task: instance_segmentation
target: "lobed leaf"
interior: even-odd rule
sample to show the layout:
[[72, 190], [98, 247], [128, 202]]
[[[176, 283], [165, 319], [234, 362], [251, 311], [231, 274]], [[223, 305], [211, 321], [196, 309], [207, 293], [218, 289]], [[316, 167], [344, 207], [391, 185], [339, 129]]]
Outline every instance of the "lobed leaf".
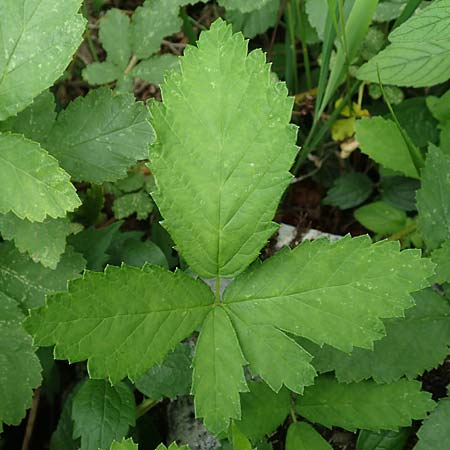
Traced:
[[253, 261], [277, 227], [271, 221], [281, 196], [291, 177], [288, 172], [296, 153], [296, 127], [289, 125], [292, 103], [283, 84], [273, 81], [263, 54], [258, 49], [247, 55], [247, 45], [241, 34], [232, 34], [231, 28], [219, 19], [199, 38], [198, 47], [188, 47], [181, 61], [182, 72], [168, 75], [162, 88], [164, 103], [153, 103], [151, 109], [158, 139], [150, 155], [151, 167], [156, 180], [157, 190], [153, 195], [164, 219], [163, 223], [191, 268], [204, 277], [233, 277]]
[[41, 367], [30, 337], [22, 327], [23, 314], [14, 300], [0, 291], [0, 392], [0, 430], [2, 422], [9, 425], [18, 425], [21, 421], [32, 402], [32, 390], [38, 387], [41, 382]]
[[52, 85], [55, 80], [61, 76], [81, 42], [86, 20], [78, 13], [82, 0], [61, 0], [57, 2], [53, 0], [2, 0], [2, 12], [0, 18], [0, 34], [3, 42], [0, 58], [0, 121], [19, 112], [32, 102], [33, 98]]
[[135, 102], [133, 94], [114, 95], [109, 88], [100, 88], [91, 91], [84, 97], [79, 97], [69, 104], [65, 111], [60, 113], [46, 143], [49, 152], [59, 160], [62, 166], [77, 180], [100, 184], [106, 181], [115, 181], [125, 176], [128, 167], [140, 160], [148, 158], [148, 145], [154, 141], [154, 132], [148, 120], [148, 109], [140, 102]]
[[47, 153], [38, 143], [27, 139], [23, 136], [18, 134], [9, 134], [0, 133], [0, 178], [2, 182], [0, 189], [0, 213], [12, 212], [21, 219], [42, 222], [47, 215], [53, 218], [65, 216], [67, 211], [72, 211], [81, 204], [74, 187], [71, 183], [69, 175], [59, 167], [58, 161]]
[[436, 406], [429, 393], [420, 390], [420, 382], [414, 381], [400, 380], [391, 384], [378, 384], [368, 381], [350, 384], [341, 384], [329, 376], [321, 376], [316, 381], [315, 385], [307, 388], [303, 396], [297, 398], [297, 409], [299, 414], [311, 421], [319, 423], [329, 428], [336, 426], [344, 428], [350, 431], [354, 431], [358, 428], [376, 431], [381, 429], [395, 430], [402, 426], [410, 425], [413, 419], [423, 419], [429, 411]]
[[127, 439], [123, 439], [123, 440], [119, 442], [115, 441], [111, 444], [110, 450], [138, 450], [138, 448], [137, 444], [135, 444], [131, 438]]
[[214, 299], [208, 287], [200, 281], [192, 279], [180, 271], [172, 273], [157, 266], [148, 266], [143, 269], [126, 266], [119, 268], [110, 265], [103, 273], [86, 271], [82, 279], [69, 283], [69, 292], [49, 296], [44, 307], [33, 311], [25, 323], [28, 330], [33, 334], [36, 344], [42, 346], [55, 345], [55, 358], [75, 362], [88, 359], [88, 370], [92, 378], [108, 378], [115, 384], [127, 376], [134, 381], [153, 365], [161, 363], [167, 354], [178, 343], [188, 336], [200, 325], [210, 309]]

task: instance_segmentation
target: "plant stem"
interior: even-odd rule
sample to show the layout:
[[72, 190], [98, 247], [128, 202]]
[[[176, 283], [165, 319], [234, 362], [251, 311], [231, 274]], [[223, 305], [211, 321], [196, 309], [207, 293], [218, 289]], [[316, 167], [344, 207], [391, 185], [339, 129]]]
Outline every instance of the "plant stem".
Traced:
[[186, 7], [182, 7], [180, 11], [180, 15], [183, 21], [183, 30], [186, 35], [188, 39], [190, 44], [195, 45], [196, 43], [197, 37], [192, 25], [192, 23], [188, 14], [187, 15]]
[[[92, 38], [89, 27], [86, 27], [85, 36], [91, 54], [94, 60], [94, 61], [98, 62], [99, 60]], [[83, 2], [83, 13], [87, 20], [89, 20], [89, 13], [86, 2], [87, 1]]]
[[137, 57], [133, 54], [131, 57], [129, 62], [124, 72], [124, 77], [126, 77], [136, 65], [138, 61]]
[[296, 93], [298, 89], [297, 59], [297, 57], [295, 27], [295, 17], [294, 8], [292, 2], [298, 0], [289, 0], [286, 9], [285, 13], [288, 31], [286, 34], [285, 42], [286, 48], [286, 79], [290, 92]]
[[160, 402], [159, 401], [151, 399], [152, 398], [146, 398], [141, 404], [137, 405], [136, 410], [136, 419], [144, 415], [156, 405]]
[[304, 1], [298, 0], [296, 4], [296, 9], [299, 35], [301, 40], [303, 59], [305, 71], [307, 90], [311, 90], [313, 86], [312, 85], [312, 81], [310, 63], [309, 53], [308, 49], [306, 32], [307, 20], [306, 14], [304, 8]]
[[40, 389], [34, 390], [32, 405], [28, 416], [27, 423], [25, 433], [22, 445], [21, 450], [28, 450], [32, 435], [33, 431], [39, 403], [40, 395]]
[[415, 223], [411, 223], [405, 227], [401, 230], [391, 235], [388, 239], [391, 240], [399, 240], [407, 236], [417, 229], [417, 224]]

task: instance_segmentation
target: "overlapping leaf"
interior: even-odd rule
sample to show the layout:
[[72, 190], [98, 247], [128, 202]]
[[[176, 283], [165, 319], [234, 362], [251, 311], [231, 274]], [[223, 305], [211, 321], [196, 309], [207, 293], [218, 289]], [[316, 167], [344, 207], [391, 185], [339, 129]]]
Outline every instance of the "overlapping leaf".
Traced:
[[77, 180], [88, 181], [99, 184], [108, 181], [114, 181], [124, 177], [129, 166], [148, 157], [148, 145], [154, 141], [154, 132], [148, 120], [148, 109], [140, 102], [135, 102], [133, 95], [127, 94], [113, 96], [112, 91], [106, 88], [99, 88], [88, 93], [86, 97], [79, 97], [70, 104], [67, 109], [60, 113], [46, 143], [49, 152], [59, 160], [62, 166]]
[[243, 13], [247, 13], [252, 11], [257, 10], [263, 7], [274, 0], [219, 0], [219, 4], [225, 8], [231, 10], [238, 10]]
[[419, 441], [414, 450], [446, 450], [450, 441], [450, 398], [444, 398], [439, 401], [436, 408], [424, 422], [418, 433]]
[[419, 214], [419, 222], [424, 240], [430, 250], [437, 248], [445, 241], [450, 238], [450, 211], [448, 200], [450, 197], [450, 156], [445, 154], [437, 147], [431, 145], [427, 157], [424, 168], [422, 172], [422, 184], [421, 188], [416, 195]]
[[12, 212], [21, 219], [26, 218], [32, 221], [43, 221], [47, 215], [54, 218], [65, 216], [67, 211], [72, 211], [81, 203], [67, 173], [59, 167], [57, 160], [51, 156], [37, 143], [29, 140], [18, 134], [6, 134], [0, 133], [0, 179], [2, 180], [0, 188], [0, 213]]
[[164, 218], [164, 224], [187, 261], [196, 272], [205, 277], [231, 277], [240, 272], [256, 258], [261, 248], [277, 227], [271, 221], [281, 195], [290, 180], [289, 170], [297, 150], [295, 146], [296, 127], [289, 125], [292, 100], [287, 97], [285, 85], [273, 81], [269, 73], [269, 68], [261, 51], [257, 50], [247, 56], [247, 46], [241, 34], [232, 35], [231, 28], [219, 19], [212, 26], [210, 31], [202, 33], [197, 48], [188, 47], [181, 61], [182, 73], [171, 73], [162, 88], [164, 104], [152, 104], [153, 122], [158, 138], [149, 157], [158, 188], [154, 196]]
[[289, 426], [286, 438], [286, 450], [332, 450], [332, 448], [324, 438], [309, 424], [304, 422], [293, 423]]
[[349, 384], [341, 384], [329, 376], [321, 376], [316, 381], [315, 385], [307, 388], [303, 396], [299, 396], [297, 400], [297, 407], [298, 413], [313, 422], [319, 423], [327, 427], [338, 426], [353, 431], [359, 428], [377, 431], [381, 429], [395, 430], [402, 426], [410, 425], [413, 419], [422, 419], [435, 405], [429, 393], [420, 391], [420, 382], [401, 380], [391, 384], [377, 384], [371, 381]]
[[213, 302], [213, 296], [207, 286], [200, 281], [194, 280], [179, 271], [174, 274], [156, 266], [149, 266], [144, 270], [126, 266], [119, 268], [110, 265], [104, 273], [86, 272], [82, 279], [70, 283], [68, 292], [50, 296], [45, 306], [32, 312], [26, 323], [27, 327], [34, 335], [36, 344], [43, 346], [54, 345], [56, 359], [68, 359], [72, 362], [88, 359], [89, 374], [94, 378], [108, 378], [113, 382], [118, 382], [126, 376], [135, 380], [154, 364], [161, 363], [170, 350], [183, 339], [190, 335], [206, 316]]
[[107, 380], [86, 380], [74, 396], [72, 407], [72, 418], [74, 422], [74, 438], [81, 437], [81, 450], [96, 450], [109, 447], [115, 439], [120, 439], [126, 436], [130, 426], [135, 424], [135, 401], [131, 388], [122, 382], [112, 387]]
[[81, 0], [61, 0], [57, 2], [53, 0], [2, 0], [2, 9], [0, 17], [0, 36], [3, 43], [0, 59], [0, 121], [16, 114], [32, 102], [33, 98], [50, 86], [62, 74], [82, 40], [82, 35], [86, 21], [77, 13], [81, 5]]
[[450, 0], [437, 0], [404, 23], [389, 35], [389, 40], [393, 43], [360, 68], [357, 74], [358, 78], [378, 83], [378, 72], [383, 83], [404, 86], [420, 87], [434, 85], [448, 80], [450, 76]]
[[14, 240], [16, 247], [23, 253], [28, 253], [33, 261], [41, 263], [43, 266], [55, 269], [66, 247], [66, 237], [71, 233], [72, 227], [70, 223], [66, 218], [54, 219], [47, 218], [42, 222], [31, 222], [26, 219], [22, 220], [13, 214], [9, 213], [5, 215], [0, 215], [0, 233], [4, 240]]
[[86, 262], [82, 256], [69, 247], [61, 258], [55, 270], [47, 268], [38, 263], [33, 262], [30, 257], [19, 252], [12, 243], [6, 242], [0, 244], [0, 291], [6, 294], [17, 301], [25, 309], [39, 307], [44, 303], [44, 297], [55, 292], [67, 290], [67, 281], [79, 277], [82, 270], [84, 269]]
[[356, 349], [349, 355], [326, 346], [321, 349], [312, 350], [315, 357], [313, 362], [315, 367], [322, 372], [334, 370], [338, 380], [342, 382], [357, 382], [364, 379], [373, 378], [376, 382], [386, 383], [393, 382], [404, 376], [413, 379], [425, 371], [436, 367], [443, 362], [449, 351], [450, 339], [450, 302], [430, 289], [426, 289], [413, 295], [417, 305], [406, 311], [406, 317], [398, 319], [389, 319], [385, 321], [387, 337], [375, 342], [373, 350]]
[[138, 446], [134, 443], [132, 439], [128, 439], [123, 439], [123, 440], [119, 442], [115, 441], [111, 444], [111, 446], [109, 450], [138, 450]]
[[31, 407], [32, 397], [32, 389], [37, 388], [41, 381], [41, 367], [33, 346], [31, 338], [22, 327], [23, 314], [14, 300], [0, 291], [0, 410], [0, 430], [2, 423], [18, 425], [25, 414], [27, 408]]

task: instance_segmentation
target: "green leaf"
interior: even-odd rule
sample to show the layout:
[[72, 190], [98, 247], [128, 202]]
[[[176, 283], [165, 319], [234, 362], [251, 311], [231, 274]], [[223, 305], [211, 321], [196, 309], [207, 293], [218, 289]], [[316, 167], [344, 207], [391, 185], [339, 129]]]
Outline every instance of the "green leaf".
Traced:
[[378, 72], [382, 83], [400, 86], [409, 86], [418, 87], [431, 86], [446, 81], [450, 76], [450, 0], [437, 0], [398, 27], [389, 36], [389, 40], [393, 43], [360, 68], [357, 74], [357, 78], [374, 82], [378, 82]]
[[333, 185], [327, 193], [327, 195], [323, 201], [324, 204], [346, 209], [352, 208], [364, 202], [371, 194], [373, 190], [373, 184], [369, 177], [365, 174], [357, 172], [352, 172], [341, 176], [335, 180]]
[[288, 429], [286, 439], [286, 450], [332, 450], [332, 448], [324, 438], [310, 425], [304, 422], [293, 422]]
[[131, 438], [129, 439], [123, 439], [122, 441], [118, 442], [114, 441], [111, 445], [110, 450], [138, 450], [138, 446], [134, 443], [132, 439]]
[[29, 139], [39, 142], [44, 142], [52, 128], [56, 118], [55, 105], [55, 100], [53, 94], [47, 90], [34, 99], [33, 103], [16, 116], [12, 117], [5, 121], [0, 123], [0, 131], [11, 131], [18, 134], [22, 134]]
[[85, 266], [85, 261], [80, 254], [74, 252], [72, 248], [68, 247], [58, 264], [55, 270], [48, 269], [37, 263], [35, 263], [26, 255], [22, 254], [16, 249], [12, 243], [0, 243], [0, 292], [3, 292], [15, 300], [22, 305], [24, 309], [37, 307], [43, 305], [45, 296], [58, 291], [63, 291], [67, 289], [67, 281], [79, 277], [81, 272]]
[[437, 249], [432, 252], [432, 261], [437, 265], [436, 270], [436, 275], [434, 281], [438, 283], [450, 283], [450, 238], [443, 243], [441, 247]]
[[417, 171], [412, 160], [408, 146], [401, 132], [397, 126], [393, 121], [378, 116], [371, 118], [364, 118], [356, 122], [356, 138], [360, 145], [361, 151], [369, 156], [375, 161], [390, 169], [400, 172], [409, 177], [415, 178], [419, 178]]
[[81, 5], [81, 0], [64, 0], [56, 2], [52, 0], [3, 0], [0, 22], [3, 38], [2, 52], [0, 58], [0, 121], [16, 114], [32, 102], [33, 98], [52, 85], [55, 80], [62, 74], [82, 40], [82, 36], [85, 25], [85, 19], [77, 13]]
[[219, 0], [219, 4], [223, 7], [229, 10], [238, 10], [243, 13], [246, 13], [263, 8], [265, 5], [274, 0]]
[[248, 390], [243, 368], [246, 362], [241, 350], [237, 336], [230, 319], [223, 307], [216, 307], [209, 314], [203, 324], [196, 348], [194, 360], [193, 382], [192, 391], [195, 395], [195, 407], [196, 417], [204, 419], [205, 426], [216, 435], [227, 430], [231, 419], [241, 419], [241, 410], [239, 394]]
[[[130, 29], [132, 50], [138, 59], [145, 59], [150, 57], [160, 49], [161, 43], [164, 38], [177, 32], [181, 29], [182, 21], [179, 16], [180, 0], [146, 0], [142, 6], [136, 9], [133, 18]], [[164, 20], [160, 19], [164, 16]]]
[[426, 103], [433, 116], [439, 121], [442, 122], [450, 121], [450, 90], [449, 90], [440, 97], [432, 96], [428, 96], [426, 99]]
[[21, 326], [23, 315], [15, 301], [0, 291], [0, 381], [0, 429], [2, 422], [11, 425], [18, 425], [21, 421], [32, 402], [32, 390], [38, 387], [41, 382], [41, 367], [30, 337]]
[[242, 31], [246, 38], [253, 38], [258, 35], [264, 33], [269, 28], [274, 26], [277, 20], [280, 4], [279, 0], [269, 0], [264, 6], [258, 9], [245, 13], [238, 10], [228, 10], [226, 13], [227, 20], [231, 22], [234, 31]]
[[170, 70], [177, 70], [179, 67], [179, 59], [176, 55], [170, 54], [164, 54], [162, 55], [154, 56], [141, 62], [131, 71], [131, 75], [153, 84], [160, 85], [164, 80], [165, 73]]
[[[231, 28], [218, 18], [209, 31], [201, 33], [197, 47], [188, 47], [181, 61], [182, 72], [168, 75], [162, 89], [165, 103], [152, 103], [153, 124], [158, 137], [150, 156], [152, 169], [158, 189], [153, 196], [165, 220], [164, 224], [191, 268], [204, 277], [233, 277], [254, 260], [277, 226], [271, 221], [281, 196], [291, 178], [288, 171], [296, 154], [296, 127], [289, 124], [293, 99], [287, 98], [284, 84], [272, 81], [263, 53], [257, 49], [247, 56], [247, 46], [241, 34], [232, 35]], [[274, 152], [276, 148], [284, 150]]]
[[398, 431], [386, 431], [374, 432], [366, 430], [361, 430], [359, 434], [356, 446], [356, 450], [404, 450], [405, 446], [410, 434], [410, 428], [402, 428]]
[[145, 220], [153, 210], [153, 202], [149, 194], [145, 192], [136, 192], [127, 194], [115, 199], [114, 203], [112, 207], [114, 214], [117, 219], [121, 219], [126, 218], [135, 213], [138, 220]]
[[235, 422], [232, 422], [231, 427], [231, 434], [233, 446], [233, 450], [252, 450], [252, 446], [249, 440], [246, 436], [237, 426]]
[[420, 187], [420, 183], [418, 180], [399, 176], [388, 176], [381, 179], [379, 188], [381, 195], [381, 200], [395, 208], [404, 210], [405, 211], [416, 211], [416, 192]]
[[107, 251], [110, 256], [109, 263], [112, 264], [119, 265], [123, 262], [131, 266], [142, 267], [146, 262], [154, 265], [158, 265], [165, 268], [169, 268], [167, 258], [161, 249], [154, 243], [148, 240], [143, 241], [141, 240], [142, 234], [135, 235], [133, 232], [126, 232], [115, 236], [113, 241]]
[[128, 64], [131, 55], [130, 40], [130, 33], [129, 29], [130, 25], [130, 19], [123, 11], [114, 8], [107, 11], [100, 21], [99, 37], [103, 47], [107, 54], [107, 61], [113, 63], [121, 69], [124, 70]]
[[289, 413], [291, 404], [290, 392], [286, 389], [281, 389], [277, 394], [264, 383], [252, 381], [248, 382], [249, 392], [241, 394], [241, 411], [242, 415], [241, 420], [236, 423], [240, 430], [247, 437], [254, 443], [255, 443], [274, 432], [284, 421]]
[[382, 235], [387, 235], [392, 234], [402, 229], [406, 224], [407, 216], [404, 211], [394, 207], [389, 204], [382, 201], [378, 201], [363, 206], [354, 211], [354, 216], [363, 226], [369, 230]]
[[433, 409], [435, 405], [429, 393], [420, 390], [421, 386], [419, 382], [415, 381], [400, 380], [391, 384], [378, 384], [368, 381], [350, 384], [341, 384], [329, 376], [321, 376], [316, 381], [315, 385], [306, 388], [303, 396], [298, 397], [297, 402], [298, 413], [310, 421], [319, 423], [329, 428], [337, 426], [353, 432], [358, 428], [376, 431], [381, 429], [396, 430], [400, 427], [410, 425], [413, 419], [423, 419], [429, 411]]
[[104, 273], [86, 271], [82, 279], [69, 283], [69, 291], [48, 297], [46, 306], [34, 311], [25, 323], [28, 330], [34, 335], [36, 344], [42, 346], [55, 345], [55, 357], [73, 362], [87, 360], [91, 378], [109, 378], [114, 384], [127, 376], [133, 380], [144, 374], [152, 365], [161, 363], [169, 351], [196, 329], [208, 313], [214, 300], [210, 289], [201, 281], [192, 279], [180, 271], [172, 273], [157, 266], [147, 266], [143, 270], [127, 266], [120, 267], [108, 266]]
[[448, 207], [448, 200], [450, 196], [450, 155], [446, 155], [438, 148], [431, 144], [430, 146], [424, 168], [422, 171], [422, 184], [421, 189], [416, 192], [417, 206], [419, 214], [419, 223], [422, 233], [423, 238], [429, 250], [433, 250], [440, 246], [443, 242], [450, 238], [450, 210]]
[[385, 320], [387, 337], [375, 342], [373, 350], [356, 349], [349, 355], [326, 346], [321, 349], [311, 350], [315, 357], [313, 363], [320, 372], [334, 370], [339, 382], [357, 382], [364, 379], [372, 378], [379, 383], [387, 383], [395, 381], [405, 376], [412, 380], [425, 371], [435, 368], [444, 361], [448, 353], [448, 346], [450, 342], [450, 303], [431, 289], [427, 289], [414, 294], [416, 306], [406, 311], [405, 318]]
[[81, 450], [96, 450], [109, 447], [113, 441], [126, 436], [130, 425], [135, 425], [135, 402], [133, 394], [128, 385], [122, 383], [112, 386], [105, 380], [86, 380], [74, 396], [72, 407], [72, 418], [74, 422], [74, 429], [73, 434], [74, 438], [81, 438]]
[[82, 71], [83, 79], [87, 81], [90, 85], [100, 85], [110, 83], [115, 81], [119, 79], [123, 75], [123, 71], [117, 66], [113, 63], [106, 60], [107, 61], [101, 62], [94, 62], [90, 64]]
[[104, 268], [110, 257], [110, 256], [107, 252], [112, 242], [119, 232], [122, 222], [116, 222], [106, 227], [97, 229], [98, 228], [91, 227], [84, 230], [69, 238], [69, 243], [79, 252], [84, 256], [87, 262], [86, 267], [91, 270], [98, 271], [103, 271]]
[[[346, 237], [333, 243], [325, 239], [304, 242], [293, 250], [286, 248], [261, 264], [253, 266], [226, 289], [224, 296], [226, 307], [242, 321], [254, 327], [258, 325], [275, 326], [287, 332], [306, 337], [320, 345], [326, 343], [344, 351], [351, 351], [353, 346], [371, 349], [373, 341], [381, 338], [384, 334], [384, 328], [379, 318], [403, 316], [403, 310], [413, 305], [410, 293], [425, 287], [430, 283], [425, 279], [433, 273], [433, 266], [428, 260], [420, 258], [420, 250], [399, 251], [399, 242], [384, 241], [373, 244], [368, 236], [354, 238]], [[274, 372], [280, 362], [271, 359]], [[244, 350], [247, 359], [252, 362]]]
[[419, 441], [414, 450], [446, 450], [447, 445], [450, 440], [450, 398], [444, 398], [439, 401], [437, 407], [423, 423], [422, 427], [419, 429], [418, 433]]
[[189, 394], [192, 382], [192, 350], [187, 344], [178, 344], [161, 365], [154, 366], [135, 382], [136, 388], [148, 397], [155, 400], [159, 400], [165, 397], [173, 399], [179, 396]]
[[128, 168], [138, 160], [148, 158], [148, 145], [154, 140], [154, 132], [148, 120], [148, 109], [140, 102], [135, 102], [133, 94], [114, 95], [109, 88], [101, 88], [89, 92], [85, 97], [79, 97], [71, 103], [59, 116], [48, 138], [47, 145], [49, 151], [59, 160], [61, 164], [75, 179], [99, 184], [105, 181], [114, 181], [124, 177]]
[[378, 5], [373, 18], [374, 22], [388, 22], [399, 17], [404, 9], [407, 0], [382, 0]]
[[65, 250], [66, 244], [66, 238], [71, 232], [72, 227], [70, 223], [66, 218], [60, 219], [45, 219], [44, 222], [31, 222], [26, 219], [22, 220], [13, 214], [9, 213], [5, 215], [0, 215], [0, 232], [3, 238], [7, 240], [14, 240], [16, 247], [23, 253], [28, 253], [34, 262], [40, 262], [43, 266], [55, 269]]
[[167, 448], [164, 444], [160, 444], [156, 449], [157, 450], [189, 450], [189, 447], [184, 445], [182, 446], [178, 446], [175, 442], [171, 444]]
[[48, 216], [55, 218], [65, 216], [66, 211], [72, 211], [81, 203], [67, 173], [59, 167], [58, 162], [51, 156], [37, 143], [29, 140], [18, 134], [0, 134], [0, 178], [2, 182], [0, 190], [0, 213], [14, 212], [18, 217], [41, 222]]

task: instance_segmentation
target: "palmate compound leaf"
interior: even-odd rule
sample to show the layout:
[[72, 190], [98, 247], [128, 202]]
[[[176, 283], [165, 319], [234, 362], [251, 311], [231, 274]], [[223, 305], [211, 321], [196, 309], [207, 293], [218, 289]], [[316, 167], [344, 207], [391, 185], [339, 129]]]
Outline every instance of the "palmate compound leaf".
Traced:
[[135, 380], [154, 364], [161, 363], [167, 354], [175, 345], [188, 336], [201, 324], [214, 302], [212, 292], [203, 282], [192, 279], [180, 271], [172, 273], [157, 266], [147, 266], [142, 269], [126, 266], [119, 267], [108, 266], [104, 273], [86, 271], [82, 279], [71, 282], [67, 293], [59, 293], [49, 297], [45, 306], [32, 312], [25, 325], [33, 334], [37, 345], [46, 346], [55, 344], [55, 358], [74, 362], [88, 359], [88, 368], [91, 378], [108, 378], [115, 384], [125, 377]]
[[12, 212], [21, 219], [25, 218], [34, 221], [42, 222], [47, 215], [53, 218], [66, 216], [66, 211], [72, 211], [81, 204], [74, 187], [71, 183], [69, 175], [58, 166], [58, 161], [44, 150], [38, 143], [27, 139], [23, 136], [18, 134], [0, 133], [0, 213]]
[[450, 338], [450, 302], [429, 288], [414, 294], [415, 306], [406, 311], [406, 318], [389, 319], [385, 320], [387, 336], [375, 342], [373, 350], [355, 349], [350, 355], [327, 346], [314, 348], [307, 347], [314, 356], [313, 364], [319, 372], [326, 372], [334, 370], [337, 378], [340, 382], [356, 382], [366, 379], [371, 378], [380, 383], [387, 383], [395, 381], [404, 376], [413, 379], [420, 375], [426, 370], [430, 370], [436, 367], [444, 361], [449, 352]]
[[164, 102], [152, 104], [153, 123], [158, 138], [150, 153], [150, 165], [156, 180], [157, 190], [154, 197], [164, 219], [163, 223], [191, 268], [204, 277], [232, 277], [246, 268], [257, 256], [260, 250], [277, 228], [271, 221], [281, 196], [291, 177], [288, 171], [296, 154], [296, 127], [289, 124], [293, 101], [288, 97], [284, 84], [273, 81], [263, 52], [256, 50], [247, 55], [247, 44], [241, 34], [232, 34], [231, 27], [219, 19], [212, 25], [210, 30], [202, 33], [197, 47], [188, 47], [180, 60], [182, 71], [168, 75], [162, 89]]
[[115, 181], [126, 176], [127, 168], [140, 159], [146, 159], [148, 155], [148, 145], [154, 141], [154, 132], [148, 120], [149, 113], [146, 106], [141, 102], [136, 102], [132, 94], [113, 95], [112, 91], [106, 87], [90, 91], [85, 97], [79, 97], [68, 105], [66, 110], [60, 113], [46, 142], [47, 150], [60, 161], [61, 165], [74, 179], [100, 184], [106, 181]]
[[41, 365], [33, 347], [31, 338], [22, 327], [23, 314], [16, 302], [0, 291], [0, 431], [2, 423], [18, 425], [25, 414], [27, 408], [31, 407], [32, 397], [32, 389], [37, 388], [41, 381]]
[[400, 427], [410, 425], [413, 419], [423, 419], [429, 411], [433, 409], [435, 404], [428, 392], [421, 391], [421, 384], [416, 381], [410, 381], [402, 379], [392, 384], [378, 384], [372, 381], [363, 381], [358, 383], [344, 384], [338, 383], [332, 376], [324, 375], [317, 378], [315, 384], [305, 389], [304, 395], [297, 398], [297, 409], [298, 413], [312, 422], [319, 423], [329, 428], [336, 426], [344, 428], [350, 431], [354, 431], [359, 428], [375, 431], [384, 430], [396, 430]]
[[10, 0], [2, 0], [1, 4], [0, 25], [0, 35], [2, 44], [0, 55], [0, 121], [16, 114], [32, 102], [33, 98], [50, 86], [62, 74], [82, 40], [82, 36], [85, 25], [85, 19], [78, 13], [82, 0]]

